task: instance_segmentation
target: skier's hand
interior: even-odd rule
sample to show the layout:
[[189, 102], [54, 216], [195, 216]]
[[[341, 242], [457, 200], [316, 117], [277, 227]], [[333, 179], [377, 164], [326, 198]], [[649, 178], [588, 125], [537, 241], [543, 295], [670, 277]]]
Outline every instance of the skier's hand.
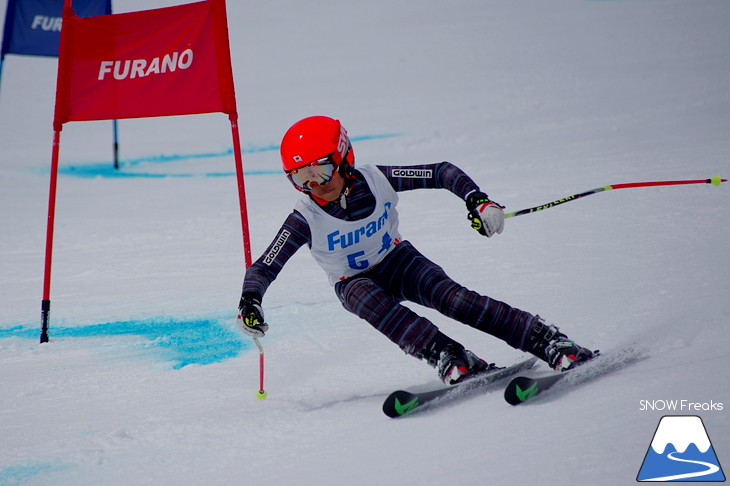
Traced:
[[479, 191], [475, 191], [468, 195], [466, 202], [466, 206], [469, 212], [467, 216], [471, 223], [472, 227], [481, 234], [489, 238], [496, 233], [501, 234], [504, 228], [504, 217], [503, 206], [490, 200], [487, 195]]
[[269, 326], [265, 322], [260, 300], [259, 298], [250, 294], [243, 294], [239, 304], [239, 313], [237, 317], [236, 323], [243, 333], [256, 338], [263, 337], [268, 329]]

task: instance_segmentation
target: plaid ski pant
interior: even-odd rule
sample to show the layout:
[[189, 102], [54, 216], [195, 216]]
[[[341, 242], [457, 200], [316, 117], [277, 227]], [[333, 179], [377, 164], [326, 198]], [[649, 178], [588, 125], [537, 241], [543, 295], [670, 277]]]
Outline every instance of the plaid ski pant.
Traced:
[[385, 259], [372, 269], [337, 283], [334, 288], [344, 308], [365, 320], [408, 354], [416, 356], [431, 340], [439, 329], [431, 322], [400, 303], [407, 300], [436, 310], [446, 316], [503, 340], [513, 347], [524, 350], [527, 337], [537, 319], [531, 314], [465, 288], [448, 277], [444, 270], [424, 256], [409, 241], [401, 241]]

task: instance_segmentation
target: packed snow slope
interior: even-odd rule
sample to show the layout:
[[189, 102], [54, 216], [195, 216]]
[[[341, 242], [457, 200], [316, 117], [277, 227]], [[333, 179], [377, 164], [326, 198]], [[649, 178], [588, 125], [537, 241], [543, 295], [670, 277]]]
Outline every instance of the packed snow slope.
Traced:
[[[437, 386], [435, 371], [404, 354], [364, 322], [346, 312], [305, 249], [296, 254], [263, 299], [270, 331], [264, 339], [268, 400], [258, 400], [258, 351], [233, 323], [245, 268], [229, 124], [224, 114], [119, 121], [121, 171], [111, 169], [112, 124], [108, 121], [66, 124], [62, 133], [51, 295], [50, 344], [38, 344], [55, 86], [56, 59], [7, 56], [3, 67], [0, 110], [0, 485], [322, 485], [559, 484], [632, 485], [663, 415], [700, 415], [727, 476], [730, 465], [729, 295], [730, 186], [694, 185], [604, 192], [545, 211], [508, 220], [503, 234], [487, 240], [470, 229], [463, 202], [443, 190], [401, 194], [401, 233], [463, 285], [545, 317], [583, 345], [609, 352], [632, 347], [647, 358], [603, 378], [521, 407], [511, 408], [496, 391], [439, 410], [394, 421], [381, 414], [381, 402], [393, 389]], [[347, 2], [230, 2], [228, 16], [245, 168], [251, 242], [255, 258], [264, 250], [299, 196], [279, 172], [277, 146], [286, 128], [302, 117], [320, 113], [340, 118], [353, 138], [357, 163], [401, 164], [452, 161], [467, 171], [493, 199], [516, 211], [608, 184], [730, 176], [730, 4], [724, 0], [389, 1]], [[450, 335], [490, 361], [509, 365], [522, 354], [494, 339], [414, 305]], [[115, 12], [169, 6], [172, 0], [115, 0]]]

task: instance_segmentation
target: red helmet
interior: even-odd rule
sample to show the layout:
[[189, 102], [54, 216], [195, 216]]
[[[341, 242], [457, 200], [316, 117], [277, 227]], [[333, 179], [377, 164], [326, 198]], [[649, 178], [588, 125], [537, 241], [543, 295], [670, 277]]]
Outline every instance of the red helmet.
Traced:
[[[354, 166], [354, 156], [348, 135], [346, 130], [339, 121], [325, 116], [312, 116], [301, 120], [292, 125], [285, 134], [281, 143], [280, 152], [284, 171], [288, 173], [324, 159], [329, 159], [336, 169], [339, 169], [341, 175], [345, 175], [350, 168]], [[295, 184], [298, 190], [304, 190], [299, 185]]]

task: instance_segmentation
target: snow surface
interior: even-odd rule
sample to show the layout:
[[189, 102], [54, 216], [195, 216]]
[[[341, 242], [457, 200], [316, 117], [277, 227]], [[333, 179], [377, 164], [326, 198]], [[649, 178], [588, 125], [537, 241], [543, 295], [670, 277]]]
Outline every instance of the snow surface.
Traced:
[[[462, 202], [443, 190], [401, 195], [401, 232], [464, 285], [546, 317], [583, 345], [612, 351], [630, 345], [649, 353], [649, 358], [557, 397], [513, 409], [495, 392], [419, 416], [391, 421], [380, 412], [381, 401], [391, 390], [437, 385], [435, 371], [406, 355], [343, 308], [306, 250], [295, 255], [263, 300], [271, 330], [265, 339], [267, 400], [258, 400], [258, 352], [233, 324], [244, 268], [229, 123], [223, 114], [120, 121], [122, 173], [111, 171], [111, 122], [68, 123], [63, 129], [54, 252], [50, 344], [38, 345], [56, 60], [8, 55], [5, 60], [0, 97], [0, 478], [0, 485], [461, 484], [527, 485], [577, 481], [600, 485], [631, 485], [662, 415], [701, 415], [721, 464], [730, 465], [729, 253], [730, 187], [700, 185], [611, 191], [507, 222], [504, 234], [487, 241], [469, 228]], [[342, 2], [281, 0], [274, 2], [227, 2], [254, 255], [263, 251], [299, 195], [278, 172], [277, 144], [288, 125], [305, 116], [322, 113], [340, 118], [354, 138], [357, 163], [419, 163], [449, 160], [463, 167], [495, 199], [514, 211], [612, 183], [730, 176], [730, 2], [723, 0], [390, 1]], [[522, 354], [489, 337], [422, 309], [447, 333], [489, 360], [509, 364]], [[129, 0], [113, 4], [116, 13], [170, 5], [173, 1]], [[685, 400], [699, 407], [661, 411], [668, 400]]]

